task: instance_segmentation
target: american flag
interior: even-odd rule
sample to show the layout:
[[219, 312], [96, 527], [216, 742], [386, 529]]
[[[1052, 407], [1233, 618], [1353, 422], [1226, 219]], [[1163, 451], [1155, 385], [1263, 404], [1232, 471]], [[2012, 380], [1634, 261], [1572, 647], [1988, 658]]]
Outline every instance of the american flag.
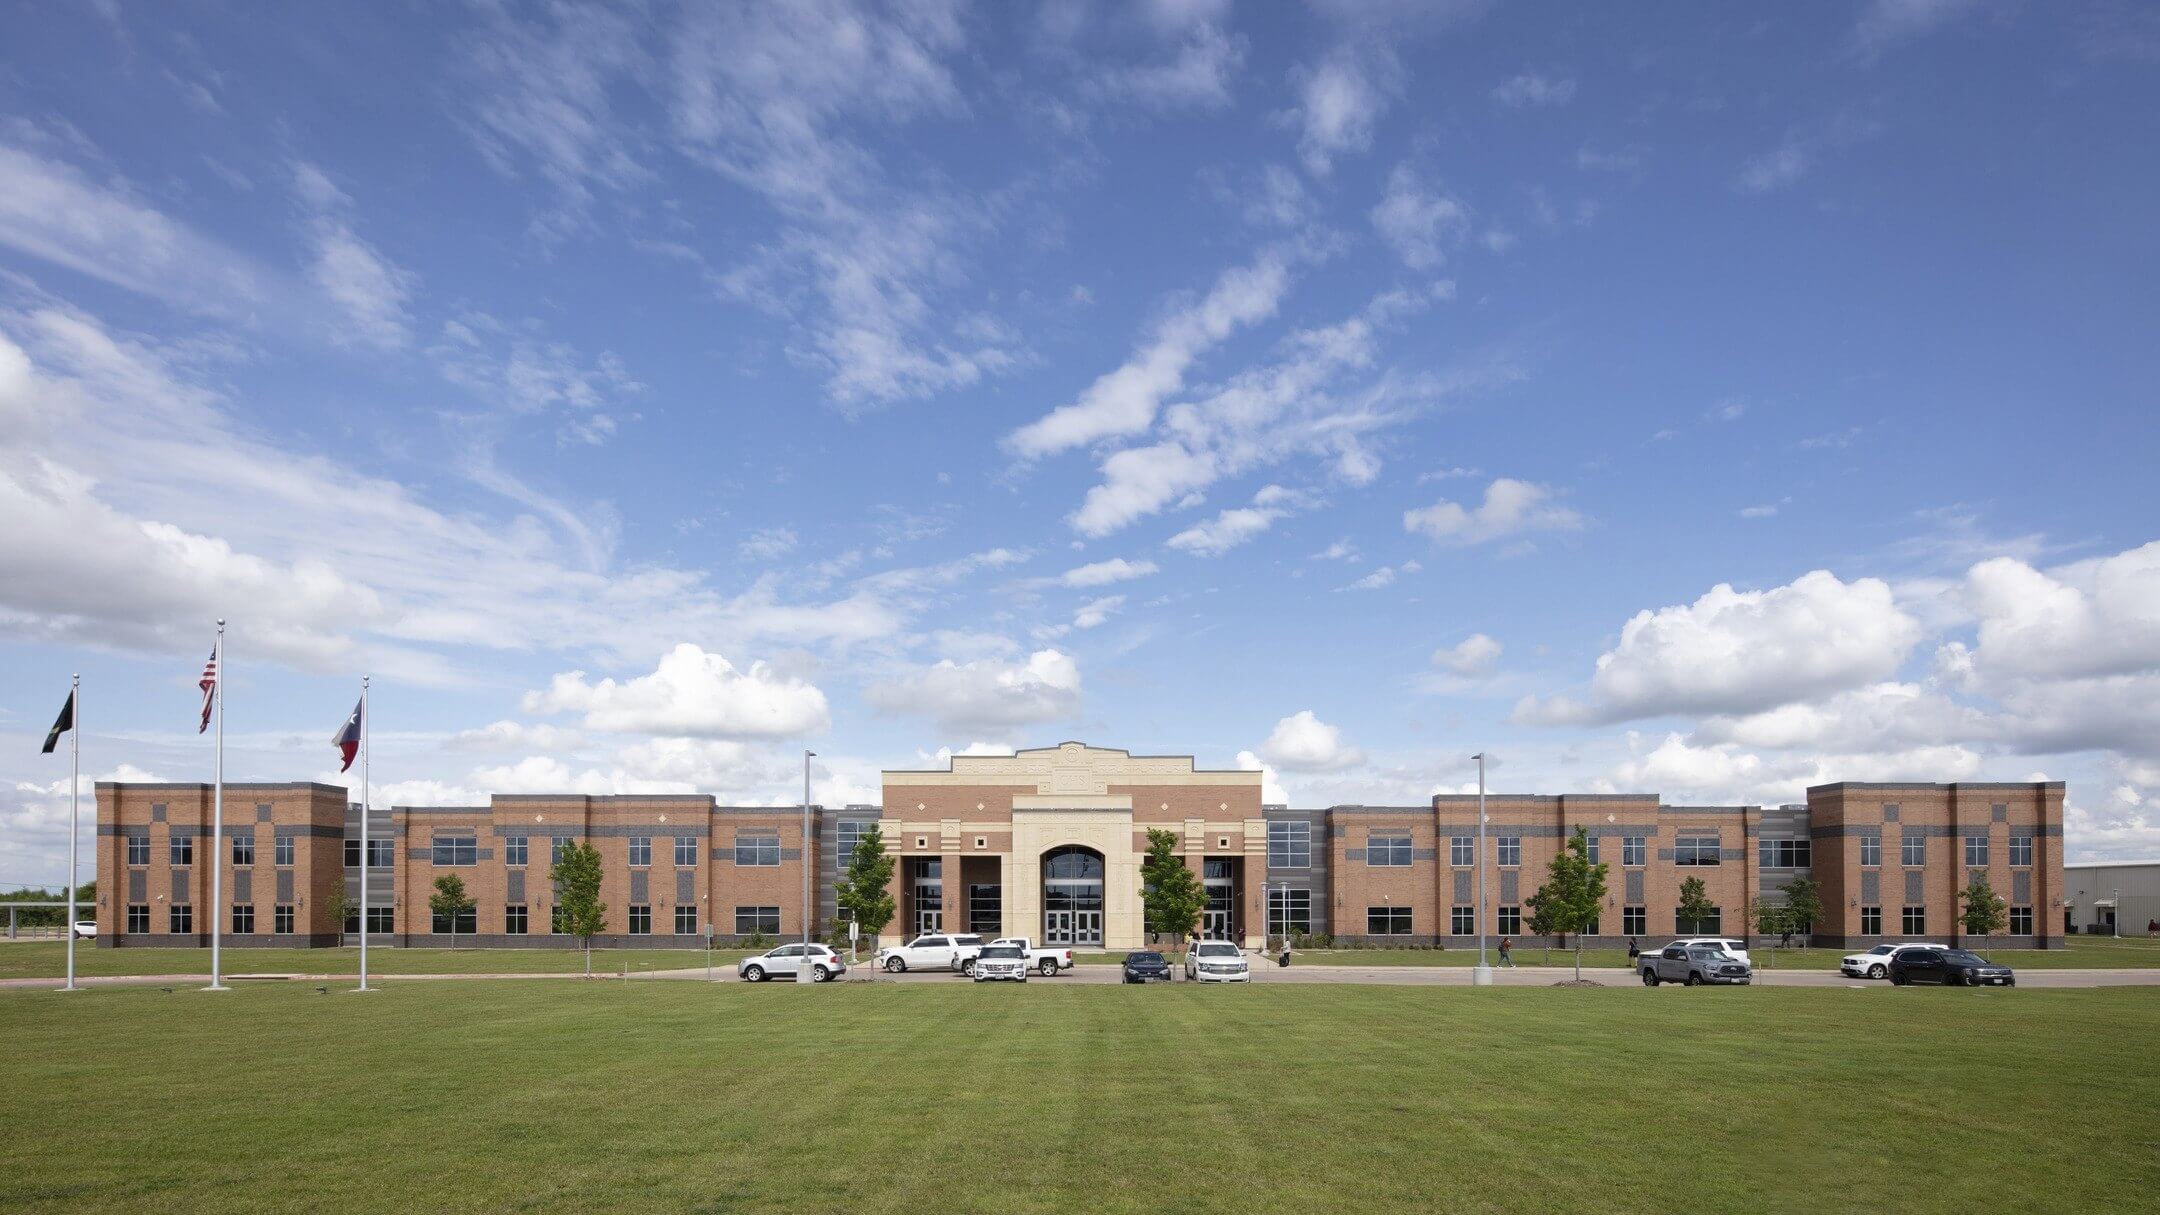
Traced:
[[218, 677], [218, 649], [214, 646], [204, 668], [199, 684], [203, 694], [200, 723], [198, 733], [205, 732], [210, 721], [214, 703]]

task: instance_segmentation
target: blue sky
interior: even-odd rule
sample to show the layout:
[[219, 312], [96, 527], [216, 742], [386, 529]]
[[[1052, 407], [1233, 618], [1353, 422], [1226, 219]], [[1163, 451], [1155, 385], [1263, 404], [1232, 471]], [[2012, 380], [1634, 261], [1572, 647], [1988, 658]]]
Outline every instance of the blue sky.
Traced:
[[206, 4], [18, 7], [0, 66], [0, 882], [58, 879], [66, 768], [35, 749], [75, 670], [85, 675], [86, 774], [208, 780], [211, 752], [192, 732], [194, 681], [218, 615], [229, 616], [233, 779], [335, 779], [331, 734], [373, 673], [379, 799], [423, 804], [523, 791], [708, 791], [730, 801], [792, 801], [807, 746], [821, 801], [876, 800], [878, 768], [1067, 738], [1254, 767], [1297, 804], [1413, 802], [1472, 781], [1471, 752], [1490, 750], [1496, 789], [1651, 791], [1676, 801], [1788, 801], [1828, 779], [2068, 779], [2072, 858], [2160, 852], [2160, 551], [2153, 486], [2160, 23], [2142, 6], [1964, 2], [1532, 11], [1473, 3], [1230, 6], [1193, 0], [1110, 6], [351, 6], [278, 15]]

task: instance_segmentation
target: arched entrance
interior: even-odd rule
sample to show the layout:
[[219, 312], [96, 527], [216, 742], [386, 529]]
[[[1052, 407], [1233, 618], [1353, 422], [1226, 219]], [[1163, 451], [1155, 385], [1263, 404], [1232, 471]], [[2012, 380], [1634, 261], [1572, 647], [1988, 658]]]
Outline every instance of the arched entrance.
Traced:
[[1045, 852], [1041, 859], [1043, 922], [1042, 935], [1045, 946], [1102, 947], [1104, 940], [1105, 861], [1101, 853], [1080, 846], [1065, 846]]

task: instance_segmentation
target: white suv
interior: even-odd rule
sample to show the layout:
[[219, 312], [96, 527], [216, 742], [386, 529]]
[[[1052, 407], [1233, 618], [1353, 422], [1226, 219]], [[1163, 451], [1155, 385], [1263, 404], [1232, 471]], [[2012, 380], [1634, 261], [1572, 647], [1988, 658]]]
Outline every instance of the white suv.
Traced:
[[890, 973], [898, 973], [913, 969], [964, 970], [980, 950], [982, 939], [979, 935], [934, 933], [921, 935], [904, 944], [879, 950], [873, 962]]
[[1749, 956], [1745, 942], [1735, 938], [1694, 937], [1677, 939], [1667, 944], [1685, 947], [1706, 947], [1720, 950], [1746, 964], [1752, 969], [1752, 962]]
[[1930, 943], [1904, 943], [1900, 944], [1879, 944], [1864, 952], [1843, 956], [1840, 963], [1840, 973], [1848, 977], [1878, 979], [1887, 978], [1889, 963], [1899, 951], [1909, 949], [1947, 949], [1945, 945]]
[[[789, 977], [799, 981], [803, 976], [806, 947], [800, 943], [776, 947], [764, 954], [742, 959], [738, 964], [738, 977], [749, 982], [763, 982], [775, 977]], [[821, 983], [846, 973], [846, 961], [825, 945], [813, 943], [807, 946], [810, 981]]]
[[1026, 983], [1028, 977], [1029, 959], [1026, 951], [1021, 945], [1006, 943], [993, 943], [984, 947], [973, 961], [970, 974], [975, 982], [1010, 980]]
[[1228, 940], [1200, 941], [1188, 954], [1185, 963], [1185, 973], [1188, 980], [1204, 982], [1249, 982], [1251, 977], [1248, 961], [1238, 946]]

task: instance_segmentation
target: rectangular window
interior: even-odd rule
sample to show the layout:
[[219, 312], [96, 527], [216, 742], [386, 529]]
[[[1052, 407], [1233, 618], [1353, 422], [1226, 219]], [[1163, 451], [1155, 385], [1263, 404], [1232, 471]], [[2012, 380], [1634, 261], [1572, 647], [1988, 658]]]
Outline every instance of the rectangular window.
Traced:
[[1628, 906], [1623, 909], [1623, 934], [1633, 936], [1647, 935], [1647, 921], [1646, 906]]
[[874, 824], [864, 820], [842, 820], [836, 823], [835, 847], [836, 865], [843, 867], [850, 862], [855, 847]]
[[970, 932], [994, 936], [1002, 934], [1002, 887], [996, 884], [970, 884], [968, 888], [968, 923]]
[[1674, 865], [1679, 866], [1716, 866], [1720, 864], [1719, 838], [1713, 836], [1681, 836], [1676, 839]]
[[1496, 924], [1496, 931], [1503, 936], [1521, 935], [1522, 929], [1521, 906], [1515, 905], [1497, 907]]
[[647, 905], [629, 905], [628, 910], [628, 930], [631, 935], [651, 935], [651, 907]]
[[2033, 863], [2033, 838], [2029, 836], [2012, 836], [2009, 841], [2009, 862], [2014, 867], [2030, 867]]
[[1368, 936], [1391, 936], [1410, 935], [1412, 931], [1412, 912], [1409, 907], [1368, 907]]
[[357, 868], [360, 864], [360, 855], [361, 841], [356, 838], [346, 838], [343, 843], [344, 858], [343, 862], [346, 868]]
[[1913, 867], [1924, 866], [1926, 857], [1925, 850], [1926, 842], [1925, 837], [1916, 833], [1906, 832], [1901, 835], [1901, 862], [1904, 866]]
[[254, 864], [255, 848], [255, 841], [252, 835], [236, 835], [231, 838], [232, 865], [250, 865]]
[[1290, 934], [1311, 934], [1311, 890], [1302, 888], [1280, 888], [1270, 886], [1268, 895], [1269, 903], [1268, 933], [1278, 937]]
[[1902, 931], [1909, 936], [1923, 935], [1927, 932], [1925, 906], [1907, 906], [1903, 908]]
[[2010, 907], [2008, 921], [2009, 931], [2012, 935], [2029, 936], [2033, 931], [2033, 908], [2029, 907]]
[[169, 906], [168, 925], [169, 932], [175, 934], [192, 934], [192, 909], [190, 905], [177, 904]]
[[1466, 904], [1451, 907], [1450, 931], [1453, 936], [1467, 936], [1475, 934], [1475, 908]]
[[1412, 859], [1411, 837], [1407, 832], [1369, 833], [1366, 855], [1368, 865], [1374, 867], [1409, 867]]
[[470, 832], [448, 833], [437, 832], [432, 838], [432, 864], [437, 867], [450, 867], [471, 866], [477, 863], [477, 837]]
[[780, 931], [780, 910], [778, 906], [738, 906], [735, 910], [735, 934], [739, 936], [758, 934], [775, 937]]
[[1497, 864], [1502, 867], [1518, 867], [1521, 863], [1521, 836], [1501, 836], [1496, 838], [1497, 854]]
[[169, 864], [176, 866], [191, 866], [193, 858], [193, 836], [175, 835], [169, 840]]
[[1965, 864], [1969, 867], [1986, 867], [1989, 863], [1989, 839], [1984, 836], [1969, 836], [1964, 839]]
[[150, 842], [147, 835], [134, 835], [127, 837], [127, 864], [131, 866], [148, 865], [150, 858]]
[[295, 862], [295, 838], [290, 835], [275, 835], [274, 840], [274, 864], [278, 866], [292, 866]]
[[1450, 864], [1456, 867], [1469, 867], [1475, 864], [1475, 839], [1470, 836], [1452, 836], [1450, 842]]
[[1311, 864], [1311, 824], [1307, 821], [1275, 821], [1268, 823], [1269, 868], [1309, 868]]
[[649, 867], [651, 863], [651, 838], [647, 836], [632, 836], [628, 842], [628, 864], [633, 867]]
[[1684, 916], [1676, 908], [1675, 917], [1676, 931], [1678, 935], [1686, 936], [1703, 935], [1716, 935], [1722, 933], [1722, 909], [1718, 907], [1711, 907], [1707, 914], [1698, 919], [1690, 919]]
[[255, 917], [255, 908], [251, 905], [236, 905], [231, 908], [232, 932], [236, 934], [250, 934], [254, 933]]
[[697, 864], [699, 849], [697, 837], [691, 836], [679, 836], [674, 839], [673, 858], [674, 864], [678, 867], [693, 867]]
[[126, 909], [126, 934], [147, 934], [150, 930], [150, 910], [148, 904], [129, 904]]
[[394, 908], [377, 906], [367, 909], [368, 932], [372, 935], [383, 935], [395, 933], [395, 919]]
[[1877, 835], [1868, 835], [1860, 837], [1860, 863], [1865, 867], [1878, 867], [1881, 863], [1881, 838]]
[[528, 906], [521, 904], [505, 906], [504, 929], [507, 935], [527, 935], [529, 928]]
[[1647, 845], [1647, 837], [1640, 835], [1623, 836], [1623, 855], [1622, 862], [1624, 866], [1641, 866], [1646, 863]]
[[295, 907], [290, 904], [280, 904], [274, 906], [274, 933], [282, 935], [292, 935], [295, 929]]
[[445, 935], [454, 933], [460, 935], [471, 935], [477, 933], [477, 908], [469, 906], [460, 910], [454, 917], [438, 913], [431, 913], [431, 931], [436, 934]]
[[554, 836], [551, 843], [551, 866], [561, 863], [570, 845], [570, 837], [562, 836]]
[[1879, 906], [1861, 907], [1861, 936], [1882, 936], [1882, 912]]
[[528, 844], [527, 837], [523, 835], [504, 836], [504, 855], [505, 865], [511, 867], [522, 867], [528, 864]]
[[1586, 857], [1588, 863], [1595, 864], [1601, 863], [1601, 838], [1595, 835], [1588, 835]]
[[698, 932], [697, 908], [693, 906], [679, 906], [674, 909], [674, 933], [679, 936], [695, 936]]
[[780, 865], [780, 841], [776, 832], [758, 832], [738, 831], [735, 844], [735, 863], [739, 866], [772, 867]]
[[1770, 840], [1759, 840], [1759, 863], [1761, 868], [1801, 868], [1812, 867], [1811, 840]]

